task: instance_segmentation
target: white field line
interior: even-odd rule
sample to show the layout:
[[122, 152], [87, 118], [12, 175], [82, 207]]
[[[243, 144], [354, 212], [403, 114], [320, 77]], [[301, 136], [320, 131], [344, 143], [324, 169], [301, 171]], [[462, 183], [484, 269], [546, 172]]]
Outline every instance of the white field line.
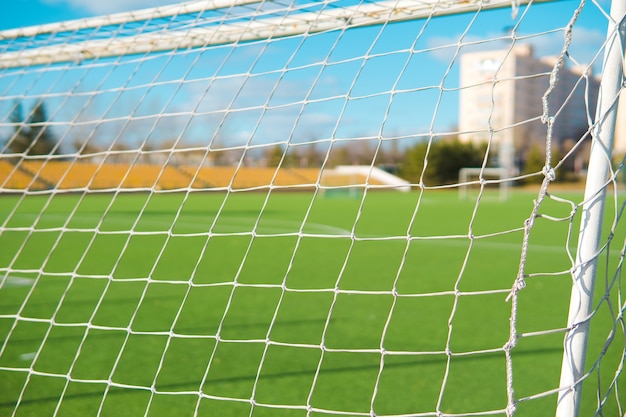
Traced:
[[19, 355], [19, 359], [22, 361], [32, 361], [35, 357], [37, 353], [38, 352], [28, 352]]
[[[257, 217], [248, 217], [240, 216], [230, 217], [226, 215], [218, 219], [215, 223], [214, 232], [219, 233], [231, 232], [236, 233], [242, 233], [251, 232], [251, 227], [257, 222]], [[262, 217], [255, 232], [260, 233], [298, 233], [303, 222], [277, 219], [268, 219]], [[51, 221], [55, 222], [59, 220], [65, 222], [68, 216], [61, 214], [45, 214], [21, 213], [12, 216], [18, 223], [23, 225], [7, 228], [31, 227], [37, 221]], [[303, 233], [345, 236], [352, 234], [349, 230], [325, 224], [306, 222], [303, 229]], [[179, 229], [187, 229], [195, 233], [199, 230], [207, 230], [216, 219], [208, 217], [203, 224], [193, 222], [176, 220], [171, 228], [176, 234], [184, 234]], [[137, 231], [151, 231], [158, 232], [170, 230], [170, 223], [154, 219], [147, 220], [144, 216], [138, 223]], [[69, 223], [71, 226], [65, 229], [79, 229], [81, 225], [92, 230], [101, 217], [97, 215], [82, 215], [72, 217]], [[134, 218], [123, 219], [108, 215], [103, 222], [102, 231], [125, 231], [116, 229], [109, 229], [110, 226], [129, 225], [135, 222]], [[36, 226], [35, 230], [39, 229], [44, 230], [49, 228]], [[25, 226], [23, 220], [28, 221], [29, 225]], [[52, 226], [52, 230], [61, 226]], [[147, 226], [151, 229], [146, 230]]]
[[33, 278], [10, 275], [0, 278], [0, 288], [5, 287], [3, 288], [18, 287], [29, 287], [33, 285], [36, 279]]
[[[238, 216], [234, 217], [222, 216], [215, 224], [213, 232], [219, 234], [227, 233], [240, 234], [246, 234], [252, 232], [252, 228], [258, 217], [248, 217]], [[259, 225], [254, 232], [258, 234], [294, 234], [299, 232], [302, 223], [297, 221], [261, 218]], [[331, 225], [307, 222], [303, 229], [303, 234], [345, 237], [351, 235], [351, 231]], [[196, 234], [207, 233], [214, 219], [209, 217], [204, 224], [186, 221], [176, 221], [171, 229], [175, 235]], [[497, 251], [521, 251], [521, 243], [494, 241], [489, 241], [479, 237], [474, 240], [475, 250], [487, 249]], [[456, 237], [450, 239], [438, 237], [433, 239], [413, 237], [411, 244], [438, 245], [445, 247], [468, 247], [470, 240]], [[138, 223], [137, 232], [166, 232], [170, 230], [168, 222], [155, 219], [142, 218]], [[83, 215], [71, 217], [69, 230], [80, 231], [79, 225], [87, 225], [86, 231], [93, 231], [93, 228], [100, 219], [98, 215]], [[126, 230], [112, 228], [112, 226], [133, 224], [134, 218], [122, 219], [112, 216], [105, 219], [100, 230], [104, 232], [117, 232]], [[17, 214], [13, 217], [17, 220], [33, 220], [40, 219], [44, 221], [66, 220], [67, 216], [60, 214], [46, 214], [42, 215], [30, 214]], [[534, 251], [556, 253], [565, 253], [566, 248], [565, 244], [561, 245], [535, 244], [530, 243], [529, 250]], [[385, 235], [367, 235], [356, 232], [355, 239], [364, 239], [390, 238]], [[621, 255], [620, 251], [616, 250], [610, 253], [610, 257], [616, 257]], [[576, 250], [573, 246], [569, 251], [574, 257]], [[397, 236], [397, 241], [407, 236]]]
[[[514, 250], [517, 252], [521, 252], [522, 243], [485, 241], [484, 239], [477, 238], [474, 242], [474, 246], [473, 250], [480, 250], [484, 249], [509, 251]], [[450, 239], [427, 239], [413, 240], [413, 244], [438, 245], [452, 247], [463, 247], [467, 248], [469, 245], [469, 239], [464, 239], [452, 238]], [[566, 249], [565, 245], [529, 244], [529, 250], [545, 252], [562, 252]], [[573, 254], [575, 249], [570, 249]]]

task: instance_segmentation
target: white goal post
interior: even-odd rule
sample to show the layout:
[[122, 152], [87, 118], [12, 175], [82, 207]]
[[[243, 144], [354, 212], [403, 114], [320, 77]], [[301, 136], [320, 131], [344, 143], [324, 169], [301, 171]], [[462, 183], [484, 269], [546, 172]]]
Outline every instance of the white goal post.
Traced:
[[0, 31], [0, 415], [83, 415], [302, 417], [343, 416], [626, 416], [626, 307], [623, 281], [626, 135], [622, 127], [625, 81], [626, 3], [589, 1], [433, 0], [199, 0], [111, 15]]
[[[247, 24], [221, 24], [216, 27], [201, 27], [161, 33], [153, 33], [125, 36], [114, 40], [88, 41], [41, 48], [31, 52], [23, 51], [2, 54], [0, 67], [14, 67], [106, 57], [222, 44], [341, 29], [345, 27], [346, 22], [355, 27], [473, 11], [479, 7], [485, 9], [508, 7], [512, 4], [509, 0], [494, 0], [462, 2], [452, 1], [431, 1], [389, 0], [344, 7], [277, 17], [264, 17], [265, 13], [270, 14], [272, 8]], [[61, 24], [5, 31], [4, 37], [28, 37], [60, 31], [67, 32], [147, 20], [235, 7], [258, 3], [251, 0], [235, 1], [196, 1], [168, 7], [164, 7], [91, 19], [74, 21]], [[299, 5], [294, 5], [294, 11], [298, 11]]]
[[508, 196], [510, 177], [510, 171], [504, 168], [471, 168], [467, 167], [461, 169], [459, 172], [459, 195], [462, 200], [468, 197], [468, 187], [475, 186], [479, 188], [489, 183], [494, 184], [498, 189], [499, 198], [505, 200]]

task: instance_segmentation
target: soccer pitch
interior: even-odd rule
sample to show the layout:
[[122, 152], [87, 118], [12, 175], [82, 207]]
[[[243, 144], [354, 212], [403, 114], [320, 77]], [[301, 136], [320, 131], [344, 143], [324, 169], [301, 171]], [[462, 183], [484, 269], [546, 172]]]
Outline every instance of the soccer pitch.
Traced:
[[[524, 223], [532, 211], [535, 192], [514, 192], [506, 202], [493, 198], [459, 200], [457, 192], [433, 191], [404, 193], [380, 191], [353, 198], [324, 196], [311, 192], [277, 193], [135, 193], [119, 194], [3, 196], [0, 200], [0, 220], [6, 229], [0, 236], [0, 267], [4, 273], [0, 296], [0, 415], [37, 416], [53, 415], [156, 416], [260, 416], [385, 415], [436, 415], [435, 410], [457, 414], [503, 410], [507, 403], [506, 357], [503, 348], [510, 336], [511, 301], [505, 301], [519, 270]], [[512, 370], [518, 416], [551, 415], [556, 406], [556, 392], [529, 399], [558, 387], [563, 347], [563, 331], [541, 332], [566, 327], [571, 281], [567, 248], [574, 252], [577, 222], [555, 221], [537, 218], [529, 240], [526, 288], [520, 291], [515, 327], [521, 336], [512, 352]], [[608, 314], [592, 330], [589, 357], [596, 358], [613, 323]], [[573, 209], [569, 204], [547, 199], [539, 212], [553, 218], [566, 218]], [[590, 378], [581, 416], [596, 408], [594, 386], [603, 376]], [[620, 346], [615, 346], [603, 360], [610, 370], [621, 358]], [[616, 269], [618, 249], [600, 263]], [[567, 240], [570, 225], [575, 235]], [[598, 286], [605, 285], [601, 271]]]

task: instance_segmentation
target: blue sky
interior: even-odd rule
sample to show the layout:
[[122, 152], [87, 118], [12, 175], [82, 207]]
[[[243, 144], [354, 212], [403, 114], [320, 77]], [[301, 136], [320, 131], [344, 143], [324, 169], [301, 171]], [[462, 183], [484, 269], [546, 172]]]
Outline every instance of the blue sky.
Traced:
[[[458, 117], [458, 102], [456, 92], [440, 90], [439, 85], [453, 91], [458, 85], [458, 58], [455, 54], [460, 40], [477, 45], [464, 46], [463, 52], [476, 49], [499, 49], [510, 45], [507, 34], [513, 26], [519, 42], [530, 42], [538, 55], [557, 54], [563, 45], [563, 30], [578, 3], [567, 0], [553, 3], [535, 5], [513, 17], [510, 9], [448, 17], [391, 25], [383, 30], [379, 27], [354, 30], [344, 33], [313, 36], [300, 46], [298, 39], [286, 39], [266, 45], [249, 45], [234, 52], [224, 48], [198, 55], [177, 56], [174, 66], [179, 72], [170, 78], [181, 77], [181, 70], [193, 62], [194, 67], [188, 76], [202, 78], [199, 74], [218, 74], [208, 93], [201, 83], [190, 82], [183, 88], [184, 98], [169, 99], [173, 86], [124, 92], [108, 117], [116, 117], [130, 111], [134, 116], [147, 116], [151, 113], [178, 113], [192, 110], [183, 104], [192, 100], [207, 114], [187, 128], [192, 143], [206, 140], [206, 131], [222, 122], [220, 140], [227, 138], [233, 146], [282, 141], [288, 136], [293, 143], [314, 138], [375, 136], [381, 125], [385, 125], [383, 134], [401, 136], [451, 131]], [[0, 18], [0, 30], [94, 16], [168, 4], [170, 0], [6, 0]], [[591, 63], [605, 38], [606, 20], [599, 9], [608, 7], [606, 0], [599, 3], [588, 2], [574, 29], [574, 45], [569, 55], [579, 63]], [[77, 100], [60, 99], [53, 117], [61, 124], [72, 115], [82, 111], [79, 121], [89, 121], [94, 110], [77, 110]], [[153, 135], [154, 123], [133, 121], [137, 125], [126, 130], [129, 141], [140, 142]], [[134, 69], [117, 69], [117, 75], [108, 78], [105, 87], [117, 89]], [[56, 83], [52, 88], [47, 80], [40, 89], [32, 87], [29, 94], [37, 98], [43, 87], [53, 89], [73, 88], [70, 81]], [[225, 121], [223, 114], [209, 114], [221, 106], [229, 106], [235, 111]], [[72, 68], [76, 76], [98, 79], [98, 69], [91, 70], [88, 76], [78, 68]], [[298, 70], [282, 75], [278, 72], [287, 59]], [[267, 96], [260, 93], [274, 90], [269, 110], [263, 109]], [[366, 61], [351, 59], [365, 54], [379, 55]], [[351, 101], [331, 97], [345, 95], [350, 86]], [[170, 124], [185, 124], [184, 120], [171, 116]], [[229, 64], [217, 68], [216, 63], [227, 56]], [[102, 109], [109, 107], [102, 94], [98, 105]], [[322, 69], [320, 63], [326, 58], [333, 64]], [[168, 82], [168, 72], [163, 72], [158, 81]], [[305, 99], [315, 101], [304, 107], [298, 104]], [[399, 77], [385, 75], [399, 73], [406, 65], [406, 71]], [[394, 50], [421, 51], [412, 55]], [[502, 39], [483, 43], [479, 41], [495, 37]], [[248, 72], [260, 74], [251, 78], [243, 78]], [[318, 82], [311, 91], [309, 83], [316, 78]], [[389, 94], [392, 89], [406, 91], [401, 94]], [[298, 115], [301, 121], [294, 128], [293, 121]], [[154, 77], [147, 66], [141, 70]], [[342, 113], [342, 120], [337, 121], [337, 114]], [[4, 92], [5, 97], [18, 93]], [[108, 126], [97, 126], [104, 131]]]
[[171, 3], [171, 0], [4, 0], [2, 6], [3, 11], [0, 15], [0, 29], [20, 27], [80, 18], [89, 17], [141, 8], [152, 7]]

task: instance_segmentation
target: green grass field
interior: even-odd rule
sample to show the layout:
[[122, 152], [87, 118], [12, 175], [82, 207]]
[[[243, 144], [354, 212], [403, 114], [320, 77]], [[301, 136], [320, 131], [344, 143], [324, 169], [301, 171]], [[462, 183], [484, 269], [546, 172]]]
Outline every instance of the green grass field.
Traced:
[[[244, 416], [371, 415], [437, 413], [463, 414], [505, 409], [507, 402], [504, 344], [509, 340], [511, 303], [504, 300], [518, 273], [524, 220], [530, 215], [536, 192], [515, 192], [507, 201], [485, 198], [474, 213], [475, 200], [459, 201], [456, 192], [429, 191], [424, 194], [372, 192], [364, 200], [315, 196], [311, 193], [234, 193], [86, 195], [1, 196], [0, 201], [0, 272], [4, 277], [0, 299], [0, 416], [137, 416]], [[533, 229], [525, 272], [532, 275], [519, 295], [518, 334], [565, 327], [571, 282], [566, 248], [569, 223], [539, 218]], [[526, 399], [559, 386], [563, 333], [520, 338], [512, 352], [515, 398], [519, 400], [516, 416], [552, 415], [556, 405], [556, 394]], [[599, 378], [605, 391], [623, 354], [623, 330], [619, 330], [615, 342], [602, 362], [600, 377], [594, 374], [586, 385], [583, 415], [591, 415], [596, 406], [595, 389]], [[606, 305], [594, 316], [589, 365], [593, 365], [613, 322]], [[547, 200], [540, 212], [557, 217], [569, 216], [571, 205]], [[618, 415], [618, 400], [611, 397], [603, 415]], [[608, 256], [608, 270], [616, 268], [620, 247]], [[603, 295], [605, 276], [602, 266], [598, 294]], [[614, 218], [609, 206], [607, 225]]]

